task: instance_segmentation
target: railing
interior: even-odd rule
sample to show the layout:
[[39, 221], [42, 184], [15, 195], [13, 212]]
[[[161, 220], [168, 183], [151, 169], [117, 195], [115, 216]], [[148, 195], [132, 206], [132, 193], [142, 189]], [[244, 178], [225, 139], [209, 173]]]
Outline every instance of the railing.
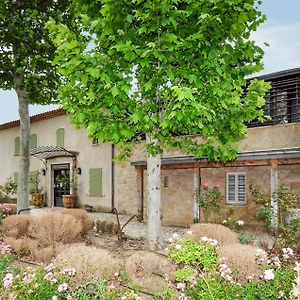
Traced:
[[266, 103], [264, 109], [265, 115], [270, 116], [271, 120], [261, 123], [257, 121], [252, 122], [248, 127], [254, 127], [270, 125], [283, 124], [291, 123], [300, 122], [300, 75], [288, 78], [278, 79], [271, 81], [272, 87], [268, 94], [266, 96]]

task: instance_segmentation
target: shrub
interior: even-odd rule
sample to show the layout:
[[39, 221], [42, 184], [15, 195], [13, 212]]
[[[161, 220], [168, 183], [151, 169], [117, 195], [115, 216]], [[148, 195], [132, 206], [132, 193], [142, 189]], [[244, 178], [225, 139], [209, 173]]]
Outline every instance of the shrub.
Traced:
[[119, 271], [119, 261], [115, 258], [113, 258], [107, 250], [101, 249], [94, 247], [86, 246], [82, 244], [73, 244], [75, 245], [61, 246], [58, 250], [58, 254], [54, 261], [57, 266], [64, 267], [70, 267], [76, 269], [76, 274], [73, 278], [73, 283], [75, 284], [88, 282], [95, 278], [102, 279], [108, 278], [112, 276]]
[[67, 210], [62, 210], [61, 213], [73, 216], [76, 220], [80, 221], [82, 225], [82, 232], [84, 235], [88, 233], [93, 227], [94, 226], [94, 222], [91, 216], [85, 211], [81, 209], [65, 209]]
[[258, 249], [251, 245], [243, 245], [239, 243], [235, 243], [237, 244], [233, 244], [220, 246], [219, 253], [220, 257], [225, 257], [225, 263], [230, 267], [233, 272], [233, 277], [237, 280], [246, 281], [248, 276], [253, 276], [257, 278], [262, 272], [261, 268], [257, 260], [256, 251]]
[[165, 276], [169, 277], [175, 269], [175, 266], [169, 262], [167, 258], [154, 253], [151, 253], [143, 251], [139, 251], [127, 257], [125, 264], [125, 271], [132, 277], [139, 277], [150, 276], [153, 272], [161, 275], [165, 277]]
[[81, 222], [76, 220], [73, 216], [69, 215], [65, 215], [58, 213], [43, 214], [45, 215], [36, 216], [31, 219], [30, 224], [28, 228], [28, 236], [35, 239], [39, 242], [39, 246], [44, 247], [54, 246], [58, 242], [67, 243], [71, 243], [76, 241], [82, 232], [82, 226]]
[[177, 264], [185, 266], [190, 266], [202, 271], [209, 271], [216, 267], [218, 261], [217, 257], [216, 246], [210, 243], [198, 242], [191, 239], [187, 239], [185, 240], [176, 242], [170, 245], [169, 254], [170, 259], [174, 261]]
[[238, 235], [225, 226], [219, 224], [201, 223], [199, 224], [193, 224], [191, 227], [191, 232], [192, 230], [194, 237], [195, 235], [197, 239], [200, 239], [205, 236], [211, 238], [216, 239], [220, 245], [226, 245], [236, 243], [238, 243]]
[[8, 203], [1, 203], [0, 206], [0, 211], [2, 211], [4, 215], [8, 216], [9, 215], [13, 215], [17, 213], [17, 206], [16, 204]]
[[13, 215], [8, 217], [3, 220], [3, 227], [4, 233], [8, 236], [16, 238], [26, 237], [30, 221], [32, 220], [32, 216], [28, 215]]
[[117, 230], [117, 225], [112, 221], [105, 221], [97, 220], [96, 223], [96, 230], [98, 233], [107, 234], [115, 234]]

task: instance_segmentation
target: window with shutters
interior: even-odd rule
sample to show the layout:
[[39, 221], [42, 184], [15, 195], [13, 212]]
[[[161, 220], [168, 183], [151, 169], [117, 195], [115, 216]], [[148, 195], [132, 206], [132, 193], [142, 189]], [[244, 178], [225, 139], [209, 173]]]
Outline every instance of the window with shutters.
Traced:
[[89, 196], [102, 196], [102, 169], [100, 168], [92, 168], [94, 169], [89, 169]]
[[18, 156], [20, 155], [20, 137], [15, 138], [15, 142], [14, 140], [15, 146], [15, 155]]
[[244, 205], [246, 202], [246, 174], [244, 173], [227, 173], [227, 203], [230, 204], [239, 204]]
[[57, 128], [56, 135], [56, 145], [59, 147], [64, 147], [64, 139], [65, 133], [64, 128], [59, 128], [58, 130]]
[[30, 149], [33, 149], [37, 147], [37, 134], [31, 134], [30, 139]]

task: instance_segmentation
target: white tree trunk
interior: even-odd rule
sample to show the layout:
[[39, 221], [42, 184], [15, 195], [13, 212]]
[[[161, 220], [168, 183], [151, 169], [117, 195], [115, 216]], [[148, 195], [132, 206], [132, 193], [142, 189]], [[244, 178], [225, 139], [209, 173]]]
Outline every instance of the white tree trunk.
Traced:
[[[146, 246], [149, 250], [154, 250], [159, 249], [163, 247], [163, 243], [161, 233], [161, 179], [161, 155], [157, 154], [154, 156], [148, 154], [147, 161], [147, 182], [148, 186], [147, 197], [147, 216], [148, 218], [147, 223]], [[150, 139], [152, 138], [147, 137], [147, 143], [155, 143], [157, 142]]]
[[19, 105], [20, 127], [20, 153], [19, 174], [18, 178], [17, 201], [17, 211], [29, 208], [29, 203], [28, 182], [30, 162], [29, 144], [30, 136], [30, 128], [29, 105], [29, 97], [25, 87], [22, 84], [22, 79], [19, 75], [14, 77], [15, 89], [18, 96]]

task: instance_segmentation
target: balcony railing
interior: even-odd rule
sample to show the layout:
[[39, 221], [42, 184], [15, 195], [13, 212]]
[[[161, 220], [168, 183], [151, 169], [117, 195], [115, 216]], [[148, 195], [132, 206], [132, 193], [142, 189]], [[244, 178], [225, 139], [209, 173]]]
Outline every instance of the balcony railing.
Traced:
[[269, 80], [265, 79], [266, 81], [270, 81], [272, 85], [271, 89], [266, 96], [266, 103], [264, 109], [265, 115], [270, 116], [271, 120], [261, 123], [257, 121], [252, 122], [248, 127], [254, 127], [270, 125], [283, 124], [291, 123], [300, 122], [300, 74], [297, 75]]

